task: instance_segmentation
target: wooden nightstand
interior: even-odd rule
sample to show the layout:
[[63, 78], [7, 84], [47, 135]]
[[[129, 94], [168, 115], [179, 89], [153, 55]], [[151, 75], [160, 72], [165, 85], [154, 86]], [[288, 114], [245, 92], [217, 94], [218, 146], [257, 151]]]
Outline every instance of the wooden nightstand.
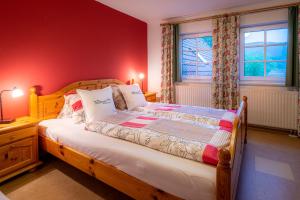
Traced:
[[0, 124], [0, 182], [8, 179], [16, 175], [29, 170], [32, 170], [37, 167], [41, 163], [38, 158], [38, 134], [37, 125], [38, 121], [28, 117], [18, 118], [15, 122], [8, 124]]
[[156, 97], [156, 92], [145, 92], [144, 94], [146, 101], [151, 102], [156, 102], [157, 98]]

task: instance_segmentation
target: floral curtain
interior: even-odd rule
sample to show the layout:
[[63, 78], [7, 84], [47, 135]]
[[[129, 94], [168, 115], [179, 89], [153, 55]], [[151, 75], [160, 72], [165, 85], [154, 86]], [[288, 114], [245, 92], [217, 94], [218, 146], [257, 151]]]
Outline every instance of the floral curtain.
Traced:
[[239, 38], [239, 16], [224, 16], [219, 18], [213, 19], [213, 63], [212, 84], [212, 88], [213, 104], [216, 108], [227, 109], [237, 109], [239, 102], [239, 76], [238, 72]]
[[175, 88], [174, 84], [175, 80], [176, 70], [175, 66], [177, 62], [176, 61], [176, 29], [176, 25], [167, 24], [162, 26], [162, 40], [161, 44], [162, 50], [162, 55], [161, 59], [162, 65], [162, 70], [161, 75], [162, 73], [161, 88], [161, 102], [166, 103], [175, 103]]

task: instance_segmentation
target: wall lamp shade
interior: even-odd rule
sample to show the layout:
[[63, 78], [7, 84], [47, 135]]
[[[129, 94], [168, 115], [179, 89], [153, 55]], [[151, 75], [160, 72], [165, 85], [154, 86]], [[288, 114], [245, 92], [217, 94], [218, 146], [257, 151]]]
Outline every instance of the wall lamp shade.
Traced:
[[24, 94], [24, 92], [22, 90], [15, 87], [16, 88], [13, 88], [11, 95], [13, 98], [17, 98], [23, 96]]
[[20, 89], [19, 89], [16, 87], [12, 88], [14, 89], [8, 89], [0, 91], [0, 115], [1, 113], [0, 124], [12, 123], [11, 122], [15, 121], [15, 119], [4, 119], [3, 116], [3, 111], [2, 98], [2, 94], [5, 92], [11, 92], [11, 96], [14, 98], [20, 97], [24, 95], [24, 92]]
[[143, 80], [145, 76], [143, 73], [140, 73], [138, 76], [140, 80]]

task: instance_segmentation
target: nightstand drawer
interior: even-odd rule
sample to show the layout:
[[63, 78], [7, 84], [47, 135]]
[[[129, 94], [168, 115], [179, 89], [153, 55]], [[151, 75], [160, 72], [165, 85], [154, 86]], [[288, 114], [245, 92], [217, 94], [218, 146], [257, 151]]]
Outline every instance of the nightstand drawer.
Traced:
[[0, 134], [0, 146], [16, 141], [21, 139], [36, 135], [37, 133], [37, 129], [34, 125], [34, 127], [31, 127], [18, 130], [9, 132], [4, 134]]
[[36, 147], [37, 141], [37, 136], [27, 138], [7, 145], [0, 147], [0, 177], [16, 170], [32, 163], [37, 161]]

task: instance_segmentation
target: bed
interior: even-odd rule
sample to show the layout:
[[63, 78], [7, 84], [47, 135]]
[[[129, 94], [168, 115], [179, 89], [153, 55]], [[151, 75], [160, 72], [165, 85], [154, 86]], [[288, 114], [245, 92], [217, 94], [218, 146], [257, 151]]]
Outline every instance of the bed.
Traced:
[[[37, 95], [36, 87], [31, 88], [30, 93], [30, 116], [40, 120], [39, 129], [39, 139], [41, 148], [47, 152], [55, 156], [126, 194], [136, 199], [229, 199], [235, 198], [239, 172], [243, 153], [243, 147], [246, 142], [247, 122], [247, 97], [244, 98], [237, 113], [238, 118], [234, 122], [232, 134], [229, 147], [223, 148], [219, 151], [219, 161], [217, 167], [177, 157], [147, 148], [139, 145], [93, 133], [86, 134], [83, 125], [76, 125], [69, 121], [56, 118], [64, 103], [63, 95], [68, 92], [75, 89], [94, 89], [103, 88], [112, 84], [123, 84], [123, 82], [113, 79], [104, 79], [100, 80], [82, 81], [71, 84], [52, 94], [44, 96]], [[82, 143], [81, 135], [85, 135], [86, 140]], [[95, 144], [95, 141], [101, 141], [101, 144]]]

